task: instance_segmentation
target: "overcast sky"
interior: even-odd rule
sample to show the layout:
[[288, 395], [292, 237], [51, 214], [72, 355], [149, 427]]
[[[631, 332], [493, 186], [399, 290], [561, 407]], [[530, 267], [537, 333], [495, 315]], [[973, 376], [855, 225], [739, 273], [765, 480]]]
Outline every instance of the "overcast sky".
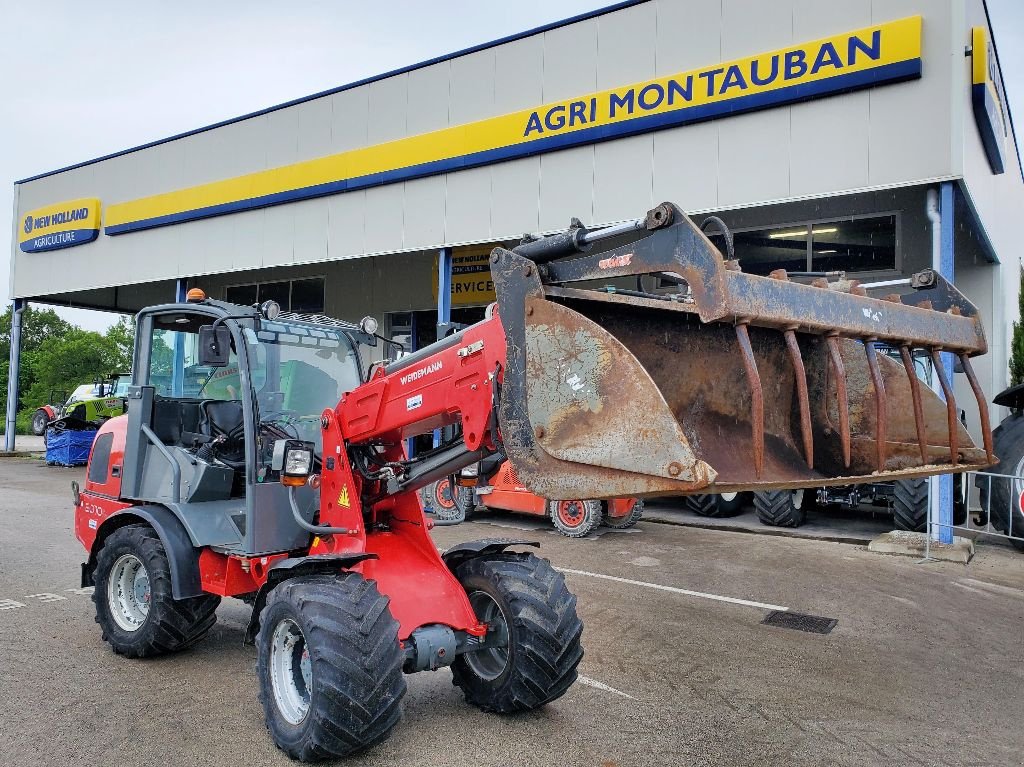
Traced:
[[[519, 0], [515, 3], [460, 0], [391, 0], [385, 3], [308, 0], [213, 0], [64, 2], [59, 0], [0, 0], [0, 133], [0, 232], [11, 232], [12, 188], [15, 180], [195, 128], [607, 5], [599, 0]], [[1024, 1], [988, 0], [1006, 86], [1018, 129], [1024, 133]], [[78, 310], [64, 313], [70, 320], [99, 330], [112, 323], [113, 315]], [[0, 296], [8, 296], [9, 249], [0, 256]], [[696, 5], [717, 0], [678, 0]]]

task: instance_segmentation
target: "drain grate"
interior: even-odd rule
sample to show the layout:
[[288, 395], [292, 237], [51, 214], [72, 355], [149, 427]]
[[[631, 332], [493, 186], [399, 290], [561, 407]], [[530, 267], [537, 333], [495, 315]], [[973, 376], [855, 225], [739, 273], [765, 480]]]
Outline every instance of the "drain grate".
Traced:
[[837, 619], [829, 618], [786, 611], [772, 611], [760, 622], [765, 625], [818, 634], [829, 634], [838, 623]]

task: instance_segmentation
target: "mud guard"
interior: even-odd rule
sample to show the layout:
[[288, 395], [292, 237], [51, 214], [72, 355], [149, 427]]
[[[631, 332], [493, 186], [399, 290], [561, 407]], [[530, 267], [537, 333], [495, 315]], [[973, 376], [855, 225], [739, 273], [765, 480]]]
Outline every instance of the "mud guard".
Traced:
[[106, 538], [117, 529], [140, 521], [149, 524], [157, 534], [167, 555], [171, 577], [172, 595], [175, 600], [187, 599], [203, 595], [199, 564], [200, 550], [194, 547], [192, 541], [183, 525], [173, 512], [161, 506], [136, 506], [111, 516], [100, 527], [87, 563], [82, 564], [82, 587], [92, 586], [97, 554]]
[[259, 629], [259, 617], [265, 604], [268, 593], [283, 581], [296, 577], [317, 574], [334, 574], [341, 570], [349, 568], [367, 559], [377, 559], [378, 555], [373, 553], [341, 555], [316, 555], [284, 559], [277, 562], [268, 569], [266, 582], [261, 586], [254, 601], [252, 613], [243, 640], [243, 644], [253, 645]]
[[540, 542], [516, 539], [492, 538], [461, 543], [451, 547], [442, 554], [442, 559], [453, 573], [462, 564], [471, 559], [504, 551], [507, 547], [517, 545], [531, 546], [536, 548], [540, 547]]

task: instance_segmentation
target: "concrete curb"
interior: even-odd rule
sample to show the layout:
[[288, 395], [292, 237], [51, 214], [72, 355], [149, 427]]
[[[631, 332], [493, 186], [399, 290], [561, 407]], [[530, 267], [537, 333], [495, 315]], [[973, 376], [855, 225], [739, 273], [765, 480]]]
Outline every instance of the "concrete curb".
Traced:
[[649, 513], [645, 511], [642, 521], [681, 527], [690, 527], [707, 530], [733, 532], [755, 535], [780, 537], [866, 546], [871, 542], [871, 538], [853, 535], [805, 533], [798, 528], [785, 528], [762, 526], [758, 529], [743, 526], [718, 523], [711, 524], [701, 522], [699, 518], [689, 521], [667, 516], [658, 516], [657, 512]]
[[929, 559], [967, 564], [974, 555], [974, 540], [955, 535], [951, 544], [945, 544], [934, 541], [928, 542], [926, 533], [920, 533], [904, 531], [893, 531], [879, 536], [868, 544], [868, 550], [876, 553], [920, 558], [924, 558], [927, 552]]

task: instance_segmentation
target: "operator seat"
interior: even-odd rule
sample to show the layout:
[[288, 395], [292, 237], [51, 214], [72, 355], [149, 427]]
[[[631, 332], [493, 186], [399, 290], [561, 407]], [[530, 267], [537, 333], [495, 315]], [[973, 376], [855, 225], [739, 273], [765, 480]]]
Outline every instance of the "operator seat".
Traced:
[[245, 448], [243, 411], [241, 402], [237, 400], [203, 400], [199, 407], [199, 430], [201, 434], [212, 439], [224, 438], [216, 451], [216, 455], [219, 460], [236, 470], [245, 470]]

